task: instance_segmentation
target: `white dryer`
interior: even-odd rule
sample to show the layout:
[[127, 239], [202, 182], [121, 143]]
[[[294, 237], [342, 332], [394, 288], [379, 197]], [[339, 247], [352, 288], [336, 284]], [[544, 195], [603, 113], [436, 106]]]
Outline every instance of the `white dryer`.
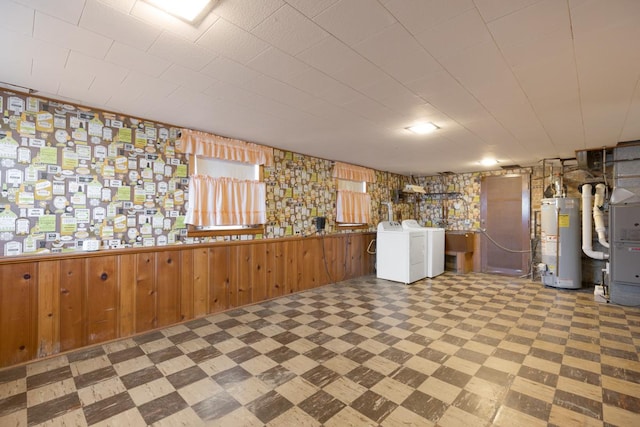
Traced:
[[445, 264], [445, 232], [444, 228], [423, 227], [414, 219], [402, 221], [402, 225], [405, 230], [417, 231], [421, 231], [425, 240], [425, 260], [426, 272], [425, 277], [433, 278], [443, 273]]
[[408, 284], [426, 277], [426, 241], [421, 231], [405, 230], [399, 222], [393, 221], [385, 221], [378, 224], [376, 240], [376, 269], [378, 278], [400, 282]]

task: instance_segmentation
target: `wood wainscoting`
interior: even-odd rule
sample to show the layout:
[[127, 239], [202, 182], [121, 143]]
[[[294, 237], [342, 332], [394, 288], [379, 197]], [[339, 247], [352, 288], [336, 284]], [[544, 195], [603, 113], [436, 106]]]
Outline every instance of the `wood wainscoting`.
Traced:
[[376, 233], [365, 232], [311, 237], [225, 242], [203, 245], [190, 245], [143, 248], [8, 258], [0, 260], [0, 368], [111, 340], [121, 338], [203, 316], [339, 281], [374, 273], [375, 258], [366, 251]]

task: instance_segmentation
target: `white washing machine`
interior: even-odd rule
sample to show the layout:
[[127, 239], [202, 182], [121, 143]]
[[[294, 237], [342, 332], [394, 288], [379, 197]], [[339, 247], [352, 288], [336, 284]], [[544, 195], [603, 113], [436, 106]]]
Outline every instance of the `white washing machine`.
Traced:
[[444, 228], [421, 227], [415, 219], [411, 219], [402, 221], [402, 225], [405, 230], [417, 231], [421, 231], [425, 240], [425, 260], [426, 272], [425, 277], [433, 278], [443, 273], [445, 264], [445, 232]]
[[376, 240], [376, 269], [378, 278], [400, 282], [408, 284], [426, 277], [426, 242], [422, 231], [405, 230], [399, 222], [393, 221], [385, 221], [378, 224]]

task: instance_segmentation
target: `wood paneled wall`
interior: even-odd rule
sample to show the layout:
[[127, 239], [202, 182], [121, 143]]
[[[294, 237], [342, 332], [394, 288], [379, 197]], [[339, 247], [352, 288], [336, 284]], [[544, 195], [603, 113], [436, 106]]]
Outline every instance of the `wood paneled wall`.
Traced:
[[373, 273], [375, 260], [366, 250], [375, 237], [375, 233], [353, 233], [316, 237], [217, 243], [209, 245], [139, 248], [116, 251], [17, 258], [0, 260], [0, 368], [94, 344], [128, 336], [202, 316], [343, 280]]

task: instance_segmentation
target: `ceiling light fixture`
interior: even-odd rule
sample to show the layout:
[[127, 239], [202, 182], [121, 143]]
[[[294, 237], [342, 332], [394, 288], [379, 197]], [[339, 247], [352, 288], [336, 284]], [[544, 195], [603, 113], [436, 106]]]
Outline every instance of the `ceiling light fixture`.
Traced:
[[486, 166], [493, 166], [499, 163], [498, 162], [496, 159], [492, 158], [485, 158], [480, 161], [480, 163], [481, 165]]
[[425, 122], [427, 123], [422, 123], [412, 126], [405, 128], [406, 129], [414, 133], [422, 135], [423, 134], [428, 134], [440, 128], [434, 124], [430, 122]]
[[189, 23], [196, 26], [209, 12], [212, 8], [216, 0], [142, 0], [161, 10]]

